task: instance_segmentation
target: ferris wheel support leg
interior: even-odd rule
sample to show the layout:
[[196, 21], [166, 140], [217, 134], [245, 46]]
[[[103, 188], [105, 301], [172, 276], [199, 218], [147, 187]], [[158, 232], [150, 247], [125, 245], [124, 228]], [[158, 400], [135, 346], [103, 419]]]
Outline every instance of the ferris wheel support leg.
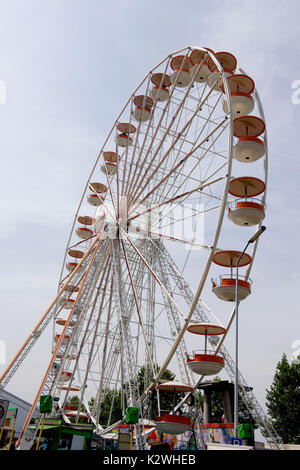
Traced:
[[[185, 360], [187, 354], [187, 350], [184, 338], [176, 351], [177, 358], [180, 369], [181, 378], [184, 383], [191, 384], [193, 381], [190, 372], [187, 367]], [[177, 311], [175, 309], [169, 300], [162, 292], [165, 299], [165, 304], [170, 327], [170, 330], [173, 331], [174, 337], [180, 330], [180, 323]], [[158, 262], [160, 274], [160, 278], [161, 278], [168, 291], [171, 292], [171, 288], [169, 280], [165, 274], [162, 267], [162, 261], [158, 255]]]
[[[120, 319], [121, 349], [124, 353], [125, 359], [123, 363], [124, 380], [127, 388], [127, 395], [129, 406], [139, 407], [139, 413], [142, 419], [142, 409], [138, 391], [137, 378], [137, 372], [135, 368], [135, 362], [134, 349], [132, 344], [130, 331], [129, 328], [129, 318], [128, 313], [123, 303], [122, 282], [120, 259], [120, 243], [119, 238], [111, 241], [112, 252], [114, 271], [114, 283], [116, 287], [115, 295], [118, 314]], [[145, 444], [145, 436], [142, 424], [142, 433], [140, 430], [140, 426], [136, 426], [136, 444], [138, 450], [143, 448]]]
[[43, 331], [52, 319], [54, 313], [52, 311], [53, 307], [55, 306], [61, 295], [74, 277], [78, 272], [94, 248], [98, 239], [96, 238], [84, 256], [78, 264], [78, 265], [72, 272], [46, 311], [33, 330], [31, 334], [24, 343], [18, 352], [8, 366], [0, 378], [0, 391], [3, 390], [16, 372], [25, 358], [33, 347]]
[[[82, 329], [82, 325], [85, 317], [85, 310], [84, 308], [80, 316], [80, 320], [76, 323], [76, 327], [71, 335], [71, 340], [69, 345], [72, 349], [70, 350], [68, 346], [63, 354], [63, 358], [61, 361], [60, 367], [56, 375], [57, 375], [65, 369], [69, 370], [71, 359], [66, 363], [65, 359], [74, 354], [76, 358], [71, 380], [70, 380], [68, 389], [66, 392], [62, 406], [63, 409], [67, 401], [72, 383], [74, 379], [74, 375], [78, 367], [80, 355], [87, 340], [89, 325], [94, 314], [96, 306], [97, 294], [93, 302], [93, 304], [81, 342], [78, 351], [75, 351], [79, 340], [79, 336]], [[108, 247], [104, 247], [104, 254], [98, 253], [98, 258], [95, 258], [94, 264], [96, 267], [93, 266], [87, 278], [86, 287], [85, 297], [90, 297], [98, 281], [98, 279], [102, 271], [103, 271], [97, 291], [98, 293], [103, 283], [103, 282], [106, 271], [105, 270], [109, 262], [109, 256]], [[78, 411], [76, 421], [78, 421], [83, 398], [83, 394], [86, 386], [86, 376], [82, 384], [81, 383], [82, 390], [78, 405]], [[51, 390], [51, 393], [56, 396], [57, 394], [57, 380], [54, 380]], [[85, 303], [89, 304], [89, 301], [84, 302], [84, 295], [79, 302], [84, 304]], [[101, 304], [99, 310], [97, 317], [98, 322], [101, 314]], [[91, 347], [93, 349], [93, 341]]]
[[[49, 364], [45, 375], [38, 391], [26, 419], [18, 440], [15, 447], [19, 447], [29, 424], [33, 413], [35, 409], [38, 400], [41, 394], [42, 390], [50, 372], [50, 370], [54, 361], [61, 342], [65, 331], [68, 325], [68, 322], [72, 314], [72, 309], [63, 331], [58, 341]], [[79, 297], [81, 289], [83, 285], [90, 268], [91, 268], [94, 259], [101, 242], [102, 237], [98, 236], [95, 241], [94, 245], [97, 241], [97, 245], [85, 275], [78, 293], [77, 298]]]

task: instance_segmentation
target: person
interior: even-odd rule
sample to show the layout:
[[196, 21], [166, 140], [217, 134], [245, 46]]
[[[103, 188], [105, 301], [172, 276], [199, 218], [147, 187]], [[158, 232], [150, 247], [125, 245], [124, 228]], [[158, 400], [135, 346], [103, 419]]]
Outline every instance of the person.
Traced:
[[47, 450], [47, 442], [45, 441], [43, 441], [40, 446], [39, 449], [40, 450]]

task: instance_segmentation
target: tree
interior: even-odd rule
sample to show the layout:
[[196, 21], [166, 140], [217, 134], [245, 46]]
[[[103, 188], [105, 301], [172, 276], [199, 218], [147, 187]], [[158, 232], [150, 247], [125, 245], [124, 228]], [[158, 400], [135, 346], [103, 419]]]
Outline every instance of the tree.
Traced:
[[290, 364], [284, 353], [281, 360], [277, 365], [272, 385], [269, 390], [267, 388], [266, 404], [269, 414], [273, 422], [274, 428], [285, 443], [300, 444], [300, 356]]
[[[113, 390], [107, 389], [104, 393], [104, 401], [100, 405], [101, 410], [99, 419], [99, 423], [104, 427], [105, 427], [122, 419], [123, 418], [122, 409], [122, 397], [121, 390]], [[94, 402], [94, 398], [92, 398], [89, 403], [89, 406], [92, 408]]]

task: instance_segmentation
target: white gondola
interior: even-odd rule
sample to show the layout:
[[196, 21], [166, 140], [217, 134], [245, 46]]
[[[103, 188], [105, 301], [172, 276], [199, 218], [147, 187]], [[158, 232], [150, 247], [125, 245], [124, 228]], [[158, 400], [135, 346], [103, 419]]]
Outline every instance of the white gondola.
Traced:
[[[253, 111], [254, 107], [254, 100], [251, 94], [254, 92], [255, 86], [254, 82], [252, 78], [244, 74], [235, 74], [228, 77], [228, 85], [230, 90], [233, 113], [233, 117], [245, 116], [249, 114]], [[223, 102], [223, 110], [227, 115], [229, 111], [228, 106], [226, 99]], [[224, 91], [224, 85], [223, 87], [223, 93]]]
[[80, 239], [85, 240], [93, 236], [93, 231], [90, 229], [86, 227], [77, 227], [76, 232], [76, 234]]
[[[231, 98], [233, 114], [234, 117], [243, 116], [250, 114], [253, 111], [254, 107], [254, 101], [251, 95], [249, 94], [243, 93], [241, 92], [231, 93]], [[228, 105], [226, 100], [224, 100], [223, 103], [223, 109], [226, 115], [229, 113]]]
[[102, 205], [105, 198], [107, 192], [107, 188], [104, 184], [96, 182], [94, 182], [89, 184], [89, 188], [91, 192], [92, 193], [88, 194], [87, 199], [89, 203], [90, 204], [95, 207]]
[[116, 136], [116, 141], [119, 146], [123, 147], [127, 147], [133, 144], [133, 139], [129, 135], [136, 132], [136, 128], [132, 125], [128, 123], [119, 123], [117, 126], [117, 130], [121, 132], [121, 133]]
[[64, 307], [62, 308], [68, 309], [72, 309], [75, 303], [75, 300], [73, 299], [62, 297], [60, 300], [60, 304]]
[[151, 97], [143, 95], [137, 95], [133, 100], [133, 102], [136, 107], [132, 112], [132, 115], [135, 120], [139, 122], [145, 122], [151, 119], [151, 109], [153, 105], [153, 100]]
[[[229, 302], [236, 302], [236, 278], [224, 275], [212, 280], [212, 286], [213, 284], [212, 292], [221, 300]], [[238, 300], [241, 301], [246, 299], [251, 293], [251, 285], [252, 281], [248, 278], [247, 280], [239, 275], [238, 284]]]
[[[66, 263], [66, 267], [69, 272], [73, 271], [74, 269], [78, 267], [79, 262], [77, 261], [82, 258], [83, 258], [84, 254], [84, 252], [80, 250], [71, 249], [68, 251], [68, 255], [72, 258], [75, 258], [75, 261], [69, 261]], [[83, 267], [79, 267], [79, 270], [83, 269], [81, 268]]]
[[[68, 272], [72, 272], [74, 269], [78, 267], [79, 263], [77, 262], [70, 261], [66, 263], [66, 268]], [[78, 269], [78, 271], [82, 272], [83, 268], [81, 265]]]
[[[70, 336], [66, 335], [64, 335], [64, 337], [62, 339], [60, 344], [63, 346], [67, 345], [70, 340]], [[57, 342], [60, 338], [61, 335], [59, 334], [57, 334], [54, 339], [55, 342]]]
[[187, 355], [187, 366], [191, 369], [193, 373], [200, 375], [209, 375], [207, 376], [218, 374], [224, 367], [224, 358], [220, 356], [213, 354], [206, 354], [208, 353], [200, 354], [195, 353], [192, 355]]
[[238, 199], [228, 204], [228, 218], [235, 224], [241, 226], [255, 226], [261, 223], [265, 216], [264, 202], [254, 198], [265, 191], [265, 183], [260, 179], [253, 177], [238, 177], [240, 178], [235, 178], [230, 181], [229, 190], [229, 194], [239, 198], [245, 198], [243, 199]]
[[172, 84], [169, 75], [161, 73], [156, 73], [152, 75], [151, 80], [154, 86], [150, 92], [150, 95], [153, 100], [163, 102], [167, 100], [168, 100], [170, 94], [169, 92], [169, 88]]
[[234, 145], [233, 150], [233, 157], [237, 160], [241, 162], [251, 163], [256, 161], [262, 158], [265, 154], [265, 148], [264, 141], [258, 138], [252, 137], [242, 137], [238, 139], [238, 143]]
[[[202, 83], [208, 82], [206, 81], [211, 73], [211, 72], [208, 66], [209, 54], [208, 56], [207, 52], [198, 50], [193, 50], [190, 55], [190, 59], [193, 65], [190, 70], [191, 75], [195, 82]], [[213, 52], [211, 49], [207, 49], [208, 51]]]
[[60, 375], [59, 381], [62, 382], [66, 382], [70, 381], [72, 377], [72, 373], [70, 372], [62, 371]]
[[79, 225], [76, 229], [76, 234], [80, 239], [85, 240], [93, 236], [93, 231], [89, 228], [92, 224], [93, 220], [93, 218], [89, 216], [79, 216], [77, 219], [78, 222], [84, 226]]
[[111, 176], [112, 176], [116, 174], [117, 170], [117, 163], [111, 162], [106, 162], [101, 166], [101, 170], [105, 175], [106, 173]]
[[99, 206], [103, 204], [104, 198], [93, 193], [87, 196], [87, 200], [89, 204], [95, 207]]
[[173, 72], [170, 76], [171, 83], [177, 87], [187, 87], [190, 83], [191, 79], [191, 75], [190, 70], [193, 65], [189, 57], [180, 55], [173, 58], [171, 61], [170, 65], [173, 71]]
[[[219, 266], [230, 268], [230, 275], [222, 275], [215, 279], [212, 279], [212, 292], [221, 300], [229, 302], [234, 302], [236, 299], [236, 276], [234, 275], [233, 268], [236, 268], [238, 259], [239, 261], [239, 269], [248, 265], [252, 262], [252, 257], [246, 253], [242, 253], [239, 251], [230, 250], [222, 251], [221, 250], [214, 253], [213, 262]], [[248, 278], [239, 275], [238, 280], [238, 300], [241, 301], [248, 297], [251, 292], [251, 287], [252, 281]]]
[[[223, 83], [222, 73], [218, 71], [214, 71], [216, 72], [211, 73], [207, 79], [207, 83], [209, 87], [213, 89], [215, 91], [221, 92], [222, 91]], [[232, 73], [233, 72], [224, 70], [224, 73], [226, 77], [232, 76], [231, 75]]]
[[188, 326], [187, 331], [193, 334], [205, 336], [205, 347], [204, 351], [199, 352], [195, 350], [192, 355], [187, 355], [187, 366], [191, 369], [193, 373], [200, 375], [214, 375], [218, 373], [223, 369], [224, 365], [224, 358], [215, 354], [216, 353], [207, 351], [207, 337], [221, 335], [225, 334], [226, 329], [220, 325], [209, 324], [205, 323], [196, 323]]
[[[182, 434], [190, 428], [191, 424], [191, 418], [187, 416], [178, 415], [172, 414], [164, 414], [155, 418], [155, 422], [158, 430], [169, 434], [174, 435]], [[174, 381], [166, 381], [156, 386], [156, 389], [161, 392], [165, 392], [172, 393], [174, 398], [173, 404], [175, 407], [175, 393], [184, 393], [193, 391], [193, 386], [187, 384]]]
[[248, 200], [238, 200], [233, 202], [229, 204], [228, 211], [228, 217], [235, 225], [242, 226], [257, 226], [262, 222], [265, 217], [265, 205], [263, 202], [253, 199]]
[[155, 100], [160, 101], [158, 102], [163, 102], [169, 99], [170, 93], [168, 88], [164, 87], [154, 86], [150, 92], [150, 96]]
[[265, 122], [260, 118], [256, 116], [243, 116], [238, 118], [234, 119], [234, 136], [239, 138], [239, 143], [234, 147], [233, 152], [233, 156], [240, 161], [246, 162], [250, 162], [255, 161], [263, 156], [265, 152], [263, 143], [258, 137], [265, 132]]
[[[208, 61], [208, 66], [211, 72], [207, 80], [208, 86], [214, 90], [219, 92], [223, 91], [223, 82], [222, 73], [218, 70], [217, 66], [211, 57]], [[226, 52], [219, 52], [214, 55], [220, 63], [223, 69], [224, 74], [227, 78], [232, 75], [237, 65], [237, 61], [234, 55], [230, 53]]]
[[116, 139], [117, 144], [121, 147], [126, 147], [124, 148], [131, 146], [133, 142], [133, 140], [128, 134], [122, 133], [117, 136]]
[[191, 426], [191, 418], [189, 417], [179, 415], [163, 414], [162, 416], [158, 416], [155, 420], [157, 428], [160, 432], [166, 433], [172, 435], [177, 435], [185, 433]]

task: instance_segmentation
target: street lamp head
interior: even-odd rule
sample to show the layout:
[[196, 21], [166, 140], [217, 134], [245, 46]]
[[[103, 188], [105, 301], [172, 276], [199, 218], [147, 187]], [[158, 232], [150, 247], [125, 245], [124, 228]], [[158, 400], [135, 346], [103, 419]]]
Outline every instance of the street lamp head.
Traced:
[[253, 236], [249, 241], [249, 243], [254, 243], [266, 229], [266, 227], [265, 226], [261, 226], [261, 227]]

